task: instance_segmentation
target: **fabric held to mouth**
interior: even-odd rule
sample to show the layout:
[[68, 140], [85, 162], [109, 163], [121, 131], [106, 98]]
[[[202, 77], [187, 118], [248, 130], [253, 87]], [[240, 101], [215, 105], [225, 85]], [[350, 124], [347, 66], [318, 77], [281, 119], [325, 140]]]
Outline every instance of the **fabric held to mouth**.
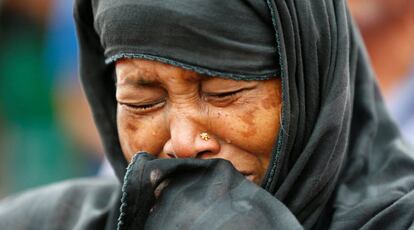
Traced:
[[[138, 153], [133, 159], [128, 167], [124, 182], [120, 217], [118, 221], [118, 230], [129, 229], [162, 229], [166, 230], [181, 229], [198, 229], [202, 230], [219, 229], [233, 230], [244, 229], [275, 229], [276, 225], [280, 229], [302, 229], [301, 225], [282, 203], [241, 175], [228, 161], [221, 159], [204, 160], [196, 159], [158, 159], [147, 153]], [[164, 181], [168, 181], [168, 185], [160, 191], [160, 195], [156, 199], [156, 190]], [[270, 215], [274, 218], [266, 218]]]

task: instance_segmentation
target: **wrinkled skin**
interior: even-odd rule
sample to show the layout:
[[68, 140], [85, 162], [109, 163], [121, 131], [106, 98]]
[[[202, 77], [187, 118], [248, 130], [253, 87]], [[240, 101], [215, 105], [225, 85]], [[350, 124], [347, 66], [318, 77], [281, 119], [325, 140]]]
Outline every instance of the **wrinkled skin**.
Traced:
[[[124, 154], [129, 162], [136, 152], [143, 151], [149, 152], [159, 158], [198, 158], [203, 159], [222, 158], [231, 162], [235, 168], [250, 180], [258, 184], [263, 178], [269, 163], [271, 152], [279, 130], [281, 106], [281, 84], [280, 79], [257, 81], [238, 81], [215, 77], [203, 76], [191, 71], [158, 62], [138, 59], [127, 59], [116, 62], [117, 83], [116, 88], [116, 98], [118, 102], [117, 122], [120, 142]], [[204, 141], [200, 136], [201, 132], [207, 132], [210, 138]]]

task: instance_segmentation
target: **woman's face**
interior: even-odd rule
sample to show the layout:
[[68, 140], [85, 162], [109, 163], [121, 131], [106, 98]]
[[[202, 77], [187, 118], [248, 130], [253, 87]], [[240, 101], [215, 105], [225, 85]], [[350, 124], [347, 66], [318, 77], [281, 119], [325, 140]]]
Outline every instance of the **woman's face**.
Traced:
[[[118, 102], [117, 121], [120, 141], [123, 152], [128, 161], [139, 151], [146, 151], [160, 158], [198, 158], [202, 159], [219, 158], [225, 159], [231, 162], [235, 168], [253, 182], [260, 183], [267, 169], [273, 145], [276, 140], [279, 128], [281, 105], [281, 85], [279, 79], [256, 81], [240, 81], [221, 78], [204, 76], [188, 70], [157, 62], [138, 59], [126, 59], [116, 63], [117, 82], [116, 87], [116, 97]], [[207, 133], [207, 138], [201, 133]]]

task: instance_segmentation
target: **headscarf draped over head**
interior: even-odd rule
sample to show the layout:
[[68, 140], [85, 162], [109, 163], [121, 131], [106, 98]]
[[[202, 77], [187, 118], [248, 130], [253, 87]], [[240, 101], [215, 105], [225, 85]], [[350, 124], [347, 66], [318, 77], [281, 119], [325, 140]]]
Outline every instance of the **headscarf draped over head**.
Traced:
[[[114, 66], [112, 62], [120, 58], [141, 58], [163, 62], [212, 76], [221, 76], [237, 80], [264, 79], [275, 76], [281, 77], [283, 89], [282, 126], [267, 173], [262, 185], [275, 199], [282, 202], [305, 228], [317, 227], [339, 229], [378, 228], [403, 229], [411, 225], [414, 217], [414, 159], [400, 137], [399, 132], [386, 111], [360, 38], [347, 9], [345, 0], [284, 1], [280, 0], [216, 0], [210, 1], [196, 0], [78, 0], [74, 6], [80, 47], [80, 70], [81, 78], [106, 150], [106, 154], [120, 179], [125, 175], [127, 163], [120, 148], [117, 132], [115, 90], [113, 82]], [[383, 221], [392, 216], [393, 221]]]
[[205, 1], [184, 0], [180, 1], [150, 0], [124, 0], [120, 1], [101, 1], [94, 7], [94, 25], [101, 42], [107, 64], [122, 58], [142, 58], [160, 61], [215, 76], [217, 75], [233, 77], [266, 78], [275, 76], [278, 72], [274, 34], [269, 10], [264, 2], [251, 0], [241, 1], [224, 1], [219, 0]]

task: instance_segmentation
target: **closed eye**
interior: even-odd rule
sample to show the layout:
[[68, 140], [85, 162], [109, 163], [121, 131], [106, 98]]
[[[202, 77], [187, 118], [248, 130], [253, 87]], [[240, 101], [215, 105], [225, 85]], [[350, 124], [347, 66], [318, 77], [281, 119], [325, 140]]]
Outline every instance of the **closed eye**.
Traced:
[[205, 93], [204, 100], [213, 105], [213, 106], [222, 107], [228, 106], [232, 104], [232, 103], [236, 101], [240, 98], [241, 94], [245, 89], [241, 89], [237, 90], [228, 92], [212, 93]]
[[215, 93], [206, 93], [206, 96], [210, 97], [221, 98], [231, 97], [235, 95], [244, 90], [245, 89], [240, 89], [238, 90], [229, 92]]
[[148, 112], [153, 111], [157, 109], [162, 107], [165, 103], [164, 99], [160, 101], [156, 101], [156, 102], [142, 104], [126, 103], [119, 102], [120, 105], [129, 110], [135, 112]]

